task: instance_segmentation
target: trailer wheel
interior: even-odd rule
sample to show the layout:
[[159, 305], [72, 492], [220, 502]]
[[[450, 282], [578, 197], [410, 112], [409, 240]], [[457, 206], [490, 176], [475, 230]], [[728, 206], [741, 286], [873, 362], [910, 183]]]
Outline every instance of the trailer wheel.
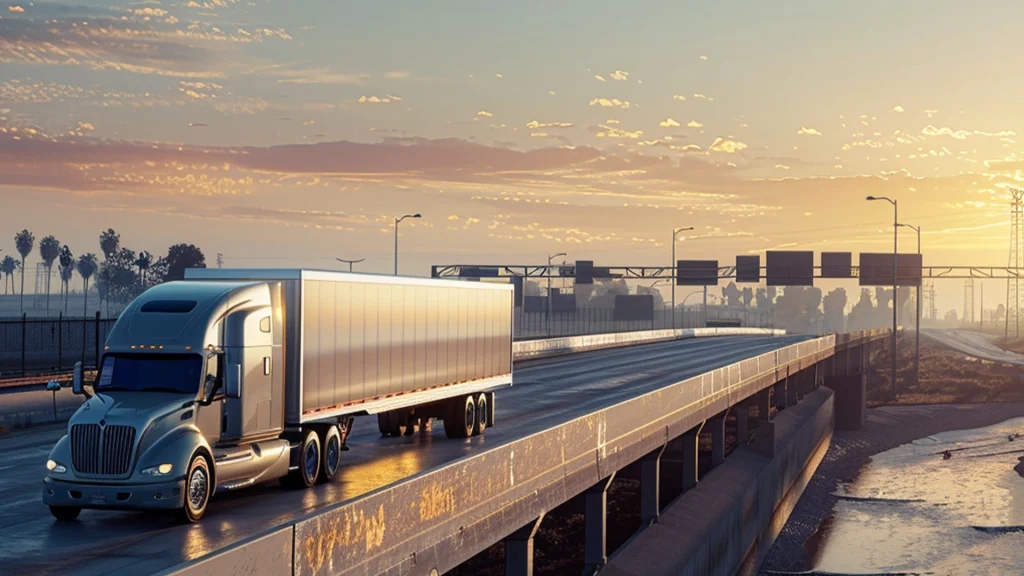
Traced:
[[378, 426], [382, 435], [387, 436], [404, 436], [410, 425], [410, 416], [407, 410], [395, 410], [378, 413]]
[[213, 488], [209, 462], [203, 454], [197, 453], [192, 456], [185, 477], [185, 491], [184, 506], [178, 512], [179, 519], [184, 523], [197, 523], [205, 513]]
[[476, 415], [472, 433], [473, 436], [477, 436], [483, 434], [486, 428], [490, 425], [488, 419], [488, 410], [487, 395], [482, 393], [477, 396], [476, 403]]
[[300, 446], [297, 461], [297, 469], [289, 472], [281, 481], [285, 486], [293, 488], [307, 488], [312, 486], [316, 481], [319, 472], [321, 461], [321, 451], [319, 438], [315, 430], [308, 430]]
[[476, 403], [473, 395], [451, 400], [449, 414], [444, 419], [445, 434], [449, 438], [466, 438], [472, 436], [474, 431], [476, 419]]
[[337, 425], [331, 425], [324, 430], [323, 436], [320, 440], [322, 448], [322, 461], [320, 467], [320, 471], [317, 477], [317, 483], [328, 483], [334, 479], [340, 469], [340, 461], [342, 449], [341, 440], [341, 436]]

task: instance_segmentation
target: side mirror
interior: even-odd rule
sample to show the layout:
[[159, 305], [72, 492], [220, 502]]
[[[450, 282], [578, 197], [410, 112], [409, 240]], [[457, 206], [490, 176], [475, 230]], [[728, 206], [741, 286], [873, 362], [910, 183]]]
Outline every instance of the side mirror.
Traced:
[[228, 364], [225, 369], [225, 395], [229, 398], [240, 398], [242, 393], [241, 364]]
[[216, 393], [216, 378], [212, 375], [207, 375], [203, 383], [200, 400], [200, 404], [205, 405], [211, 404]]
[[73, 394], [80, 395], [85, 393], [83, 386], [82, 365], [81, 360], [75, 363], [73, 371]]
[[54, 380], [50, 380], [47, 384], [46, 391], [56, 392], [61, 390], [61, 386], [60, 383]]

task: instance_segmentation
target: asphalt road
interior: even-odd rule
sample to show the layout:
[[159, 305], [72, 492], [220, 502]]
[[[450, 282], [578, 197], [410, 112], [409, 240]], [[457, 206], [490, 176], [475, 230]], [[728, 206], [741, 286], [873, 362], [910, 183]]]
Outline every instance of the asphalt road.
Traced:
[[932, 339], [954, 350], [970, 356], [984, 360], [1024, 366], [1024, 356], [1019, 354], [1001, 349], [993, 343], [994, 337], [981, 333], [963, 330], [922, 330], [922, 335]]
[[740, 360], [806, 339], [800, 336], [779, 337], [729, 337], [687, 340], [592, 352], [517, 365], [513, 387], [499, 392], [496, 401], [496, 426], [481, 437], [464, 440], [447, 440], [439, 424], [432, 433], [399, 438], [380, 438], [374, 417], [358, 418], [350, 441], [351, 451], [343, 453], [343, 469], [334, 483], [300, 491], [288, 490], [273, 482], [215, 498], [200, 525], [179, 526], [167, 515], [136, 512], [84, 511], [77, 522], [56, 523], [40, 500], [44, 466], [50, 447], [66, 431], [60, 426], [23, 432], [0, 440], [0, 574], [79, 574], [83, 575], [150, 574], [203, 555], [327, 505], [349, 499], [468, 454], [482, 451], [635, 396]]

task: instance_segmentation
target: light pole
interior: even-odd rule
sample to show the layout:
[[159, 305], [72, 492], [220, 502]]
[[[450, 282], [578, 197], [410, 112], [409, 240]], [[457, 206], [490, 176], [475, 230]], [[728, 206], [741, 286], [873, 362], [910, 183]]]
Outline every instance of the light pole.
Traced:
[[407, 218], [420, 218], [422, 217], [420, 213], [416, 213], [411, 215], [407, 214], [395, 219], [395, 252], [394, 259], [395, 257], [394, 268], [394, 275], [398, 276], [398, 226], [400, 222]]
[[892, 204], [894, 209], [894, 216], [893, 220], [894, 232], [893, 277], [893, 297], [892, 301], [893, 311], [892, 344], [892, 357], [891, 374], [893, 389], [894, 401], [897, 396], [897, 316], [897, 273], [898, 251], [898, 223], [897, 200], [886, 197], [881, 197], [869, 196], [865, 199], [869, 201], [883, 200]]
[[336, 260], [343, 263], [347, 263], [349, 267], [349, 272], [353, 272], [353, 264], [363, 262], [366, 258], [362, 258], [357, 260], [349, 260], [340, 258], [336, 258]]
[[[921, 304], [921, 285], [919, 281], [916, 292], [915, 347], [915, 383], [919, 383], [920, 365], [920, 319], [922, 307]], [[921, 254], [921, 227], [902, 223], [897, 226], [909, 228], [917, 233], [917, 255]]]
[[679, 232], [690, 231], [694, 229], [692, 226], [690, 227], [683, 227], [673, 230], [672, 239], [672, 258], [671, 267], [672, 273], [671, 277], [673, 281], [671, 290], [672, 294], [672, 322], [671, 327], [675, 330], [676, 318], [675, 297], [676, 287], [678, 282], [677, 273], [677, 266], [675, 249], [677, 237]]
[[553, 259], [560, 256], [567, 256], [565, 252], [551, 255], [550, 253], [548, 259], [547, 280], [547, 332], [549, 337], [551, 336], [552, 324], [551, 326], [552, 316], [552, 299], [551, 276], [551, 267]]
[[[702, 292], [706, 292], [706, 288], [703, 290], [697, 290], [690, 293], [686, 295], [680, 305], [684, 308], [684, 320], [685, 318], [685, 311], [686, 301], [692, 296], [696, 294], [701, 294]], [[675, 312], [673, 309], [673, 317], [674, 319]], [[676, 287], [673, 283], [673, 289]], [[685, 329], [685, 322], [684, 327]]]

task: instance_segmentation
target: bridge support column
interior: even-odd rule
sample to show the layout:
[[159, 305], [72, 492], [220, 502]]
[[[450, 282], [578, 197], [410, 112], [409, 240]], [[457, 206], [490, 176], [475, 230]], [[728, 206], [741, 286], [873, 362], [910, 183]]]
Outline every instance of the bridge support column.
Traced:
[[704, 424], [701, 425], [687, 431], [681, 436], [683, 451], [683, 464], [682, 469], [683, 473], [682, 484], [683, 491], [690, 490], [696, 487], [698, 482], [698, 466], [699, 436]]
[[723, 413], [707, 421], [707, 426], [710, 426], [711, 438], [711, 467], [715, 468], [724, 462], [725, 454], [725, 418]]
[[608, 478], [602, 480], [588, 490], [585, 495], [585, 566], [583, 572], [583, 576], [591, 576], [597, 573], [607, 562], [607, 491], [613, 480], [616, 473], [612, 473]]
[[799, 383], [802, 379], [804, 375], [800, 372], [787, 376], [785, 381], [786, 397], [786, 407], [795, 406], [799, 400], [799, 396], [798, 392], [799, 388]]
[[784, 378], [772, 386], [772, 395], [773, 403], [777, 411], [778, 410], [784, 410], [787, 406], [786, 379]]
[[826, 380], [826, 385], [835, 392], [834, 408], [835, 412], [835, 428], [839, 430], [858, 430], [863, 426], [866, 416], [866, 384], [867, 378], [865, 374], [844, 376], [836, 376]]
[[542, 513], [540, 517], [513, 533], [505, 539], [506, 576], [533, 576], [534, 548], [534, 537], [544, 517]]
[[774, 387], [767, 387], [756, 394], [756, 399], [758, 410], [758, 426], [760, 427], [763, 423], [767, 423], [770, 419], [771, 409], [771, 396]]
[[661, 457], [665, 449], [665, 445], [647, 454], [641, 461], [641, 526], [648, 526], [658, 521], [660, 513], [660, 473]]
[[749, 440], [749, 404], [745, 399], [735, 407], [737, 443], [738, 446], [746, 444]]

